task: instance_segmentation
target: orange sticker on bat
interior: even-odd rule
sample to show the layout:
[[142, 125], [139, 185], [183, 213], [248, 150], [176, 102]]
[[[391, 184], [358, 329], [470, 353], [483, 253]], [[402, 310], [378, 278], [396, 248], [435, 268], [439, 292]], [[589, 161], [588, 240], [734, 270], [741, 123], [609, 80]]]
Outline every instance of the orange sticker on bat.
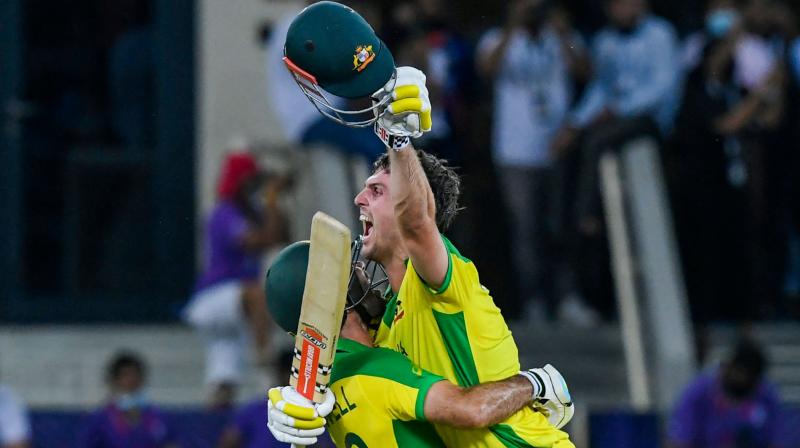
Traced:
[[312, 401], [314, 396], [320, 351], [317, 346], [304, 339], [302, 346], [300, 363], [298, 373], [297, 391], [302, 395]]

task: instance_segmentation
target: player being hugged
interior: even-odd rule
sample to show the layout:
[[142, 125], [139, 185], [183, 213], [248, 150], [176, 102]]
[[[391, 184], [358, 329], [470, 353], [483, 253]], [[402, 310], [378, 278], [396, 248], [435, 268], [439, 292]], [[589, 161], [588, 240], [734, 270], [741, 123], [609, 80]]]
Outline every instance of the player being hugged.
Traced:
[[[381, 265], [388, 277], [387, 304], [372, 343], [401, 353], [414, 365], [462, 387], [472, 387], [482, 383], [516, 381], [519, 374], [531, 383], [535, 403], [484, 429], [463, 429], [436, 422], [435, 431], [447, 446], [506, 447], [510, 446], [573, 447], [566, 432], [558, 430], [570, 420], [575, 409], [559, 371], [549, 365], [542, 369], [520, 372], [517, 348], [511, 333], [487, 289], [480, 284], [477, 268], [443, 235], [458, 212], [459, 177], [444, 161], [413, 147], [411, 139], [431, 130], [430, 105], [423, 72], [411, 67], [395, 67], [390, 51], [361, 17], [350, 8], [331, 2], [321, 2], [304, 9], [293, 22], [286, 37], [285, 61], [304, 93], [323, 114], [347, 126], [371, 126], [389, 150], [374, 164], [374, 171], [355, 200], [363, 226], [363, 257]], [[271, 391], [270, 400], [275, 411], [271, 414], [291, 423], [284, 425], [288, 435], [314, 426], [283, 404], [296, 400], [287, 393], [282, 396]], [[344, 98], [372, 98], [372, 107], [356, 111], [338, 108], [325, 92]], [[315, 417], [323, 417], [328, 408], [316, 406]]]
[[[336, 322], [341, 329], [336, 347], [334, 367], [330, 377], [318, 382], [328, 385], [324, 397], [316, 397], [317, 406], [302, 406], [302, 387], [296, 377], [304, 371], [292, 368], [292, 381], [297, 387], [272, 388], [269, 392], [269, 428], [278, 440], [299, 445], [313, 444], [324, 430], [321, 423], [326, 420], [329, 433], [336, 446], [425, 447], [442, 447], [445, 443], [432, 425], [438, 423], [466, 429], [485, 428], [502, 421], [545, 395], [534, 396], [533, 384], [520, 374], [503, 381], [485, 383], [471, 387], [460, 387], [438, 375], [422, 370], [400, 353], [386, 348], [374, 347], [371, 333], [384, 314], [386, 304], [380, 292], [371, 285], [365, 269], [358, 262], [351, 271], [349, 259], [344, 270], [352, 273], [348, 292], [341, 295], [347, 300], [335, 299], [319, 304], [320, 295], [310, 295], [309, 290], [318, 290], [328, 281], [320, 281], [327, 275], [320, 266], [319, 246], [337, 247], [334, 237], [315, 238], [312, 230], [312, 240], [293, 243], [278, 255], [268, 271], [265, 282], [271, 315], [284, 330], [301, 340], [304, 326], [310, 324], [331, 335], [327, 323]], [[326, 257], [329, 272], [339, 270], [339, 257]], [[534, 369], [530, 373], [546, 379], [549, 374], [543, 369]], [[293, 365], [303, 362], [305, 355], [297, 352]], [[361, 243], [356, 242], [355, 260]], [[320, 311], [330, 305], [328, 312]]]

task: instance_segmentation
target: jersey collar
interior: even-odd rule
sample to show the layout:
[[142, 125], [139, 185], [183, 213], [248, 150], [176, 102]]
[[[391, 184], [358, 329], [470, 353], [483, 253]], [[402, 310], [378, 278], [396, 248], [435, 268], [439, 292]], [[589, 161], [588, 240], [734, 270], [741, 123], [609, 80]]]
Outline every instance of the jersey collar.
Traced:
[[370, 348], [356, 341], [349, 339], [345, 338], [341, 338], [338, 342], [336, 352], [352, 353], [368, 350]]

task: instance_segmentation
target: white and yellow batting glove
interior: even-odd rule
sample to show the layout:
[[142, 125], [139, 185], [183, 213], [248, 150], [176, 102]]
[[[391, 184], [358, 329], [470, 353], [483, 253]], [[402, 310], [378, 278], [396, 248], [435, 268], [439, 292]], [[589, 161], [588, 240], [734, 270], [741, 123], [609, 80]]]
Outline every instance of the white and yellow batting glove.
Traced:
[[421, 71], [412, 67], [397, 67], [396, 76], [381, 89], [373, 95], [373, 99], [379, 102], [388, 95], [390, 99], [388, 105], [382, 110], [378, 119], [375, 124], [375, 134], [390, 148], [399, 149], [408, 144], [411, 137], [416, 138], [432, 129], [431, 108], [428, 91], [425, 85], [427, 76]]
[[519, 373], [530, 381], [533, 386], [534, 394], [532, 407], [546, 416], [551, 425], [559, 429], [566, 425], [572, 419], [575, 410], [569, 390], [563, 377], [557, 369], [548, 363], [542, 368], [530, 369]]
[[335, 403], [335, 397], [331, 391], [327, 390], [324, 403], [316, 404], [301, 395], [293, 388], [289, 386], [271, 388], [268, 392], [268, 429], [279, 442], [303, 446], [311, 445], [317, 442], [317, 436], [324, 434], [325, 418], [332, 410]]

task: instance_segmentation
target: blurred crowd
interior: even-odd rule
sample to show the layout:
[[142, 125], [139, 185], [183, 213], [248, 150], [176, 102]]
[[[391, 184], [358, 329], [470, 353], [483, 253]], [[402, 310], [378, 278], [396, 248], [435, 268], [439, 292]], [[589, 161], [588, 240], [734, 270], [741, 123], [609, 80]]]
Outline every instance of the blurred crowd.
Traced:
[[[0, 383], [0, 448], [63, 447], [90, 448], [119, 448], [126, 447], [149, 448], [203, 447], [212, 448], [264, 448], [289, 446], [275, 440], [266, 428], [268, 408], [265, 396], [246, 397], [241, 407], [210, 408], [199, 411], [163, 407], [151, 398], [148, 392], [149, 371], [147, 361], [140, 353], [123, 348], [112, 354], [108, 360], [103, 373], [107, 391], [103, 400], [96, 408], [83, 412], [73, 412], [69, 419], [62, 415], [52, 418], [51, 426], [46, 424], [47, 419], [40, 416], [38, 429], [24, 401], [10, 388]], [[288, 349], [276, 356], [275, 377], [284, 377], [293, 355]], [[325, 438], [313, 446], [321, 448], [334, 446]], [[61, 424], [52, 425], [61, 419]]]
[[[434, 110], [434, 130], [416, 144], [458, 166], [464, 180], [464, 209], [449, 236], [479, 264], [483, 279], [507, 317], [544, 325], [556, 321], [587, 327], [616, 317], [598, 167], [600, 157], [644, 138], [657, 143], [667, 185], [692, 316], [695, 321], [773, 319], [800, 316], [800, 179], [794, 174], [800, 167], [800, 27], [797, 8], [782, 0], [708, 0], [692, 19], [675, 21], [693, 3], [635, 0], [510, 0], [497, 3], [494, 14], [469, 19], [442, 0], [342, 0], [363, 14], [391, 49], [398, 65], [415, 65], [426, 73]], [[212, 409], [232, 409], [248, 352], [260, 367], [289, 365], [270, 351], [268, 321], [260, 280], [265, 254], [288, 242], [287, 213], [280, 201], [293, 182], [260, 166], [243, 142], [233, 141], [221, 165], [216, 202], [205, 225], [205, 263], [182, 315], [207, 342], [206, 376]], [[119, 32], [108, 32], [107, 97], [93, 100], [66, 93], [53, 103], [58, 130], [47, 134], [56, 149], [72, 141], [112, 140], [126, 149], [153, 146], [153, 61], [149, 7], [132, 7], [135, 12], [120, 19]], [[173, 446], [179, 438], [168, 420], [143, 394], [147, 371], [144, 359], [127, 351], [108, 361], [108, 400], [81, 424], [81, 446], [123, 446], [113, 440], [150, 446]], [[287, 71], [271, 57], [281, 53], [285, 31], [298, 8], [274, 23], [266, 43], [268, 86], [262, 99], [278, 109], [286, 139], [298, 145], [328, 144], [345, 153], [372, 158], [384, 150], [370, 130], [353, 130], [326, 120], [299, 93]], [[698, 403], [719, 402], [729, 422], [744, 425], [765, 421], [758, 412], [776, 412], [773, 387], [764, 379], [766, 357], [745, 342], [716, 370], [703, 373], [682, 397], [675, 420], [710, 418]], [[220, 447], [268, 446], [263, 396], [234, 414], [219, 438]], [[0, 447], [29, 447], [31, 430], [22, 401], [10, 389], [0, 386]], [[673, 423], [669, 433], [676, 447], [697, 439], [690, 421]], [[757, 433], [747, 428], [735, 434], [743, 440], [768, 439], [771, 427]], [[109, 103], [105, 124], [91, 120], [99, 102]], [[108, 259], [101, 250], [93, 259]]]
[[[798, 86], [800, 82], [800, 43], [796, 13], [782, 0], [709, 0], [695, 21], [672, 22], [658, 14], [657, 7], [673, 13], [683, 5], [649, 4], [647, 0], [603, 0], [604, 21], [588, 20], [578, 1], [526, 0], [504, 1], [496, 14], [465, 25], [442, 0], [420, 0], [385, 3], [356, 0], [346, 2], [366, 17], [393, 52], [397, 65], [412, 65], [426, 72], [434, 110], [434, 131], [417, 144], [458, 165], [466, 180], [465, 209], [451, 236], [479, 261], [483, 275], [506, 315], [543, 323], [559, 320], [587, 327], [616, 315], [604, 215], [599, 186], [598, 161], [605, 152], [616, 152], [641, 138], [657, 143], [667, 184], [692, 314], [694, 321], [772, 319], [797, 313], [800, 295], [798, 185], [793, 172], [798, 166]], [[328, 140], [347, 143], [345, 150], [370, 156], [375, 151], [342, 129]], [[269, 46], [278, 53], [290, 14], [276, 26]], [[275, 75], [271, 92], [288, 88], [292, 80]], [[303, 135], [323, 135], [310, 124]], [[310, 104], [307, 116], [321, 119]], [[307, 136], [293, 141], [307, 143]]]
[[[615, 306], [597, 164], [600, 157], [642, 137], [658, 142], [693, 316], [696, 321], [766, 319], [797, 315], [800, 307], [800, 187], [792, 174], [798, 164], [798, 82], [800, 70], [797, 5], [785, 0], [600, 0], [504, 0], [491, 6], [468, 1], [454, 8], [442, 0], [345, 0], [373, 25], [394, 54], [397, 64], [417, 66], [427, 74], [434, 110], [434, 129], [417, 144], [449, 160], [465, 176], [464, 209], [450, 236], [481, 265], [483, 279], [507, 315], [543, 323], [561, 320], [584, 326], [615, 318]], [[149, 187], [156, 124], [154, 12], [150, 1], [127, 0], [108, 4], [59, 7], [52, 15], [70, 14], [69, 20], [30, 29], [58, 30], [32, 41], [27, 95], [36, 107], [29, 124], [29, 178], [51, 178], [53, 183], [29, 182], [30, 223], [26, 231], [25, 283], [35, 293], [85, 295], [110, 291], [143, 294], [142, 285], [157, 275], [154, 244], [136, 245], [123, 236], [135, 233], [157, 244], [166, 244], [150, 226], [134, 229], [136, 222], [154, 219], [158, 197], [137, 193]], [[271, 23], [266, 38], [265, 78], [271, 80], [255, 101], [269, 102], [286, 140], [305, 147], [324, 142], [345, 153], [372, 158], [384, 150], [369, 129], [350, 129], [326, 119], [302, 97], [279, 59], [287, 26], [306, 1], [286, 2], [286, 14]], [[107, 188], [86, 188], [77, 167], [100, 172]], [[114, 144], [119, 173], [104, 165], [106, 152], [88, 150], [98, 144]], [[187, 261], [179, 282], [165, 281], [158, 287], [172, 292], [188, 282], [193, 266]], [[101, 39], [90, 25], [75, 31], [64, 25], [97, 16]], [[73, 182], [76, 193], [54, 194], [50, 185]], [[72, 246], [63, 244], [64, 234], [85, 225]], [[43, 21], [41, 8], [31, 8], [30, 18]], [[43, 270], [62, 273], [44, 279], [34, 274]], [[72, 222], [61, 233], [52, 221]], [[81, 210], [72, 221], [63, 218], [73, 208]], [[190, 237], [181, 237], [183, 246], [195, 244]], [[101, 63], [84, 64], [98, 53]], [[124, 217], [107, 216], [104, 206]], [[57, 256], [44, 256], [52, 246]]]
[[[39, 427], [35, 429], [24, 402], [10, 387], [0, 384], [0, 448], [60, 447], [101, 448], [130, 447], [151, 448], [197, 447], [236, 448], [259, 448], [288, 446], [275, 440], [265, 426], [268, 411], [267, 402], [261, 394], [245, 400], [240, 407], [214, 408], [198, 411], [164, 408], [148, 395], [149, 370], [146, 359], [136, 352], [124, 349], [116, 352], [108, 359], [103, 375], [107, 389], [105, 397], [96, 408], [83, 412], [75, 412], [71, 418], [57, 417], [53, 420], [64, 420], [60, 425], [47, 427], [42, 423], [47, 419], [39, 415]], [[775, 448], [791, 446], [790, 414], [781, 402], [776, 384], [768, 377], [769, 359], [763, 348], [750, 337], [744, 336], [729, 348], [723, 359], [711, 363], [680, 391], [676, 391], [675, 405], [666, 425], [666, 448], [722, 447], [741, 448]], [[274, 367], [276, 379], [283, 377], [293, 356], [292, 350], [285, 350], [275, 357]], [[334, 446], [326, 436], [313, 446], [321, 448]]]

